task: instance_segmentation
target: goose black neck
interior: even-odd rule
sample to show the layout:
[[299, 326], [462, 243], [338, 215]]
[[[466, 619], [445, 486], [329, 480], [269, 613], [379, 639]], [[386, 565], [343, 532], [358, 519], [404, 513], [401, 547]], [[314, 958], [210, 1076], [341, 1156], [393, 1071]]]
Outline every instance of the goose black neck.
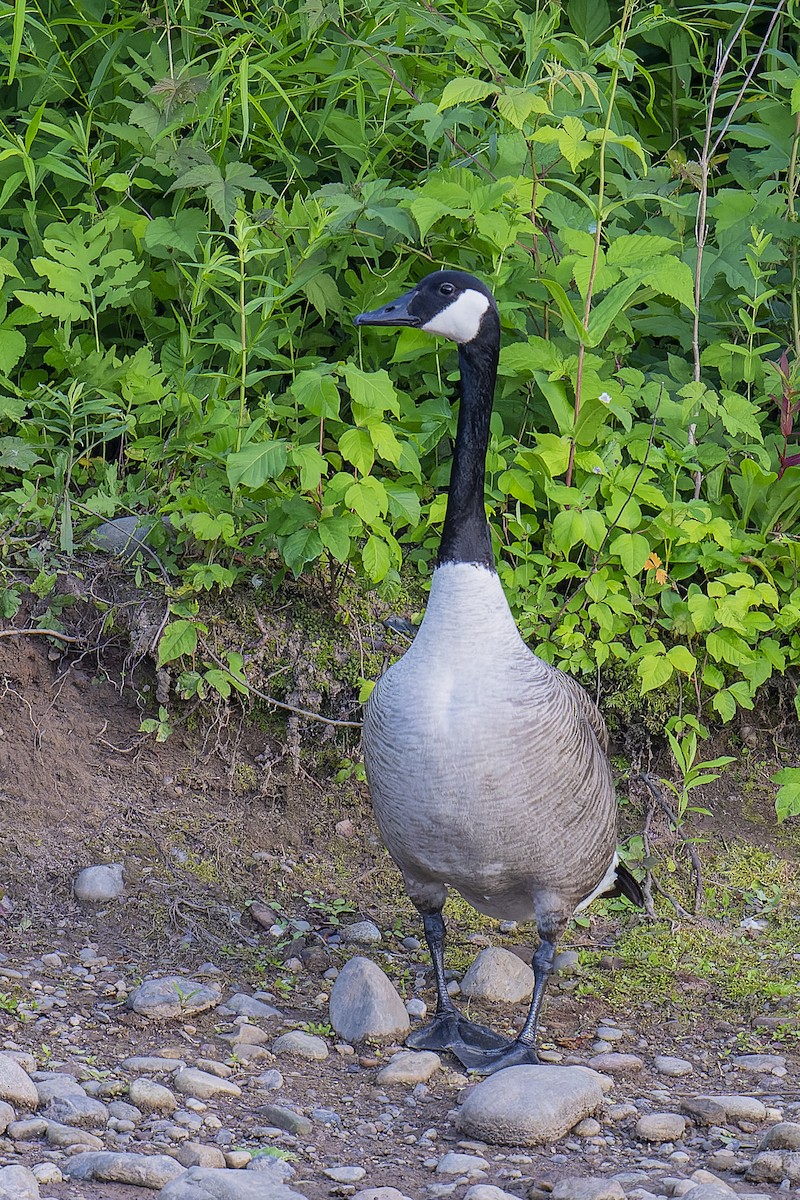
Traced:
[[496, 312], [490, 310], [485, 315], [479, 335], [470, 342], [458, 346], [461, 383], [461, 399], [446, 512], [437, 565], [460, 562], [481, 564], [495, 570], [490, 533], [484, 507], [485, 465], [499, 354], [499, 322]]

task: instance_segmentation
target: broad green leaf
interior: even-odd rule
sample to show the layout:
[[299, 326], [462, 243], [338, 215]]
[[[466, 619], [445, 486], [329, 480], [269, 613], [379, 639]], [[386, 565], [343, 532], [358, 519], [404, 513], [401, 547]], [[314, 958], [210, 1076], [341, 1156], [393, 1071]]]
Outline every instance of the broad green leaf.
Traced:
[[291, 392], [302, 409], [310, 414], [323, 419], [338, 419], [340, 403], [339, 391], [332, 376], [318, 369], [310, 369], [299, 372], [291, 386]]
[[265, 441], [250, 443], [237, 452], [227, 455], [226, 470], [229, 484], [232, 490], [241, 486], [254, 490], [260, 488], [269, 480], [274, 479], [281, 475], [287, 465], [288, 457], [288, 447], [285, 441]]
[[718, 624], [716, 612], [716, 600], [702, 593], [694, 593], [688, 597], [688, 606], [696, 632], [706, 632]]
[[530, 475], [525, 471], [518, 468], [512, 468], [500, 474], [497, 482], [500, 489], [503, 493], [521, 501], [533, 509], [537, 509], [537, 502]]
[[444, 215], [451, 214], [452, 210], [445, 204], [429, 195], [420, 194], [408, 206], [418, 226], [420, 238], [424, 240], [433, 225]]
[[374, 453], [372, 440], [368, 431], [361, 428], [350, 428], [343, 433], [339, 440], [339, 448], [344, 457], [356, 467], [360, 474], [368, 476], [374, 461]]
[[667, 653], [667, 657], [676, 669], [687, 675], [691, 675], [696, 670], [697, 664], [697, 660], [693, 654], [684, 646], [680, 645], [675, 645]]
[[323, 545], [338, 562], [345, 563], [348, 559], [351, 547], [350, 526], [350, 519], [341, 517], [331, 517], [318, 521], [318, 532]]
[[[568, 467], [570, 452], [570, 439], [566, 434], [562, 435], [537, 433], [536, 437], [535, 454], [543, 463], [550, 477], [554, 479], [558, 476], [565, 473]], [[560, 410], [566, 419], [564, 425], [558, 420], [559, 427], [569, 430], [571, 424], [572, 412], [564, 394], [564, 407]]]
[[694, 308], [694, 278], [688, 265], [677, 258], [667, 258], [658, 262], [651, 268], [644, 269], [636, 276], [642, 284], [651, 288], [658, 293], [673, 298], [693, 312]]
[[644, 264], [650, 264], [650, 260], [662, 256], [673, 255], [678, 248], [678, 243], [667, 237], [650, 234], [624, 234], [614, 238], [608, 247], [606, 254], [608, 264], [623, 267], [642, 268]]
[[599, 550], [606, 533], [606, 523], [602, 514], [592, 509], [588, 508], [583, 511], [584, 523], [584, 542], [590, 549]]
[[328, 461], [319, 451], [316, 446], [309, 444], [305, 444], [297, 446], [293, 446], [290, 451], [291, 462], [300, 469], [300, 486], [303, 491], [315, 491], [323, 477], [327, 474], [329, 467]]
[[643, 535], [632, 533], [623, 533], [612, 540], [609, 547], [611, 552], [619, 557], [621, 564], [627, 575], [634, 576], [641, 572], [650, 553], [650, 546], [648, 541]]
[[362, 551], [362, 560], [367, 576], [375, 583], [380, 582], [387, 574], [391, 565], [391, 557], [389, 547], [383, 539], [375, 535], [370, 535]]
[[584, 541], [587, 525], [585, 514], [577, 508], [569, 508], [558, 513], [553, 522], [552, 529], [552, 537], [555, 544], [566, 556], [575, 545]]
[[305, 282], [302, 287], [311, 304], [325, 321], [329, 312], [337, 314], [342, 311], [342, 300], [335, 280], [332, 275], [321, 272]]
[[381, 458], [395, 466], [399, 465], [402, 453], [402, 448], [394, 431], [389, 424], [382, 421], [368, 423], [367, 430], [376, 452]]
[[178, 257], [185, 255], [190, 257], [194, 254], [200, 232], [208, 227], [205, 214], [200, 209], [184, 208], [178, 217], [156, 217], [149, 221], [145, 229], [144, 244], [147, 250], [151, 252], [157, 251], [162, 252], [164, 256], [171, 257], [178, 252]]
[[611, 20], [609, 8], [607, 0], [568, 0], [567, 9], [567, 16], [571, 27], [577, 35], [591, 45], [595, 44], [605, 34], [610, 30]]
[[40, 456], [36, 449], [23, 439], [11, 436], [0, 437], [0, 467], [10, 468], [24, 472], [29, 470], [36, 462], [40, 461]]
[[715, 710], [721, 717], [724, 723], [730, 722], [736, 714], [737, 710], [736, 702], [729, 689], [724, 689], [716, 694], [712, 699], [712, 705]]
[[360, 516], [367, 526], [371, 526], [378, 518], [385, 516], [388, 508], [388, 497], [383, 483], [369, 476], [351, 485], [347, 490], [344, 497], [345, 504]]
[[496, 91], [496, 86], [473, 78], [463, 77], [451, 80], [445, 86], [438, 107], [440, 112], [459, 104], [483, 100]]
[[525, 88], [507, 87], [498, 93], [497, 100], [497, 108], [500, 115], [517, 129], [521, 129], [528, 118], [534, 113], [541, 115], [549, 114], [549, 108], [544, 99], [529, 89]]
[[726, 389], [722, 394], [722, 409], [720, 414], [723, 424], [728, 432], [733, 435], [743, 433], [757, 442], [761, 442], [763, 438], [760, 426], [756, 418], [759, 409], [744, 396]]
[[27, 345], [24, 335], [13, 329], [0, 328], [0, 372], [7, 375], [11, 372], [25, 353]]
[[352, 363], [346, 363], [343, 368], [346, 384], [354, 401], [366, 409], [379, 414], [387, 410], [396, 414], [400, 411], [397, 393], [393, 383], [385, 369], [372, 372], [365, 372]]
[[642, 144], [632, 135], [618, 135], [609, 130], [598, 129], [589, 131], [586, 136], [588, 141], [592, 143], [603, 143], [619, 145], [635, 154], [641, 163], [645, 176], [648, 172], [648, 163]]
[[158, 664], [162, 666], [184, 655], [193, 655], [196, 649], [198, 638], [198, 628], [194, 622], [184, 619], [178, 619], [167, 625], [158, 643]]
[[295, 576], [299, 576], [306, 565], [320, 557], [323, 549], [323, 543], [317, 530], [313, 528], [301, 528], [293, 533], [281, 543], [280, 548], [281, 554], [286, 564]]
[[674, 673], [674, 666], [666, 654], [646, 654], [637, 665], [637, 669], [641, 682], [641, 693], [643, 694], [660, 687], [667, 683]]
[[706, 642], [706, 647], [712, 658], [718, 662], [725, 662], [734, 667], [742, 667], [753, 661], [753, 651], [736, 633], [728, 629], [722, 629], [709, 633]]
[[779, 787], [775, 802], [777, 818], [779, 822], [791, 817], [800, 816], [800, 768], [787, 767], [780, 770], [771, 777], [772, 782], [777, 783]]

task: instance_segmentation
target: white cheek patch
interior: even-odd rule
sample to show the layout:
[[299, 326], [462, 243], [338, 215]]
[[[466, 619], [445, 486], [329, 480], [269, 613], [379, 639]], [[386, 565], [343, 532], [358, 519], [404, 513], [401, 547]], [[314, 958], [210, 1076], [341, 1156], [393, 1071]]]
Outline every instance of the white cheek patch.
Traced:
[[487, 296], [473, 289], [466, 289], [455, 301], [438, 313], [422, 327], [427, 332], [440, 335], [459, 343], [471, 342], [477, 335], [480, 329], [482, 319], [491, 302]]

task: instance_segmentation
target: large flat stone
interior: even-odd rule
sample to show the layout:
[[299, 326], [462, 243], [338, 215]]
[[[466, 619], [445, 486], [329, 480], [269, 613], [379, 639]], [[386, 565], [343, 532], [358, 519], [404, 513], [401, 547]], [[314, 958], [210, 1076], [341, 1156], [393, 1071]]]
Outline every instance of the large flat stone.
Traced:
[[539, 1065], [511, 1067], [500, 1071], [479, 1083], [467, 1098], [457, 1118], [459, 1128], [469, 1135], [493, 1144], [535, 1145], [554, 1141], [562, 1137], [579, 1121], [595, 1112], [602, 1104], [604, 1095], [601, 1077], [592, 1069], [576, 1066]]
[[265, 1181], [263, 1172], [191, 1167], [188, 1171], [164, 1186], [158, 1195], [157, 1200], [308, 1200], [305, 1195], [282, 1183]]

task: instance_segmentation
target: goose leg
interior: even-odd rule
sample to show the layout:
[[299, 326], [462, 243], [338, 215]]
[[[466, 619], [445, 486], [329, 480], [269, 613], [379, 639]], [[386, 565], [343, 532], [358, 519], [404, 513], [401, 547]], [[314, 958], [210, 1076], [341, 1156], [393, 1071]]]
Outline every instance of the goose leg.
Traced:
[[430, 913], [422, 913], [424, 931], [434, 969], [437, 991], [437, 1007], [433, 1020], [426, 1026], [411, 1033], [406, 1039], [406, 1045], [416, 1049], [449, 1050], [464, 1064], [464, 1055], [480, 1057], [488, 1051], [508, 1046], [508, 1040], [490, 1029], [467, 1019], [455, 1006], [447, 990], [444, 967], [445, 928], [441, 910]]
[[488, 1075], [509, 1066], [538, 1064], [539, 1060], [536, 1050], [536, 1042], [539, 1020], [546, 987], [552, 971], [555, 952], [555, 941], [543, 937], [533, 957], [534, 989], [529, 1012], [523, 1027], [515, 1040], [498, 1049], [480, 1050], [469, 1050], [464, 1055], [454, 1052], [464, 1066], [481, 1075]]

